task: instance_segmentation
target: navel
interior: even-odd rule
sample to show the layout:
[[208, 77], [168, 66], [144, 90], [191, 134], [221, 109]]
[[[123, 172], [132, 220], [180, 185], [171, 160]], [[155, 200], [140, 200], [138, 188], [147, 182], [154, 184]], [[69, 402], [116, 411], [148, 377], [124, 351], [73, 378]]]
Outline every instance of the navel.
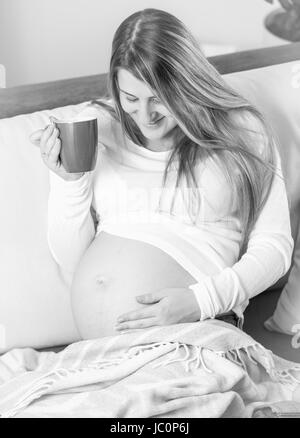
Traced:
[[107, 286], [108, 282], [108, 278], [102, 275], [98, 275], [97, 277], [96, 275], [96, 284], [98, 287], [102, 287]]

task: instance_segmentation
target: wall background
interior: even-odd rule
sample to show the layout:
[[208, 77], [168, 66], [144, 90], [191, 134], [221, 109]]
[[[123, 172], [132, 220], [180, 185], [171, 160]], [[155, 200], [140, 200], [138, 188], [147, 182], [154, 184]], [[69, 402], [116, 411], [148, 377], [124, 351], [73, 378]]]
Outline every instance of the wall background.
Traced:
[[7, 86], [12, 86], [96, 74], [108, 71], [112, 37], [116, 29], [123, 19], [135, 11], [148, 7], [163, 9], [175, 15], [183, 21], [203, 43], [219, 43], [233, 45], [240, 49], [259, 48], [263, 42], [263, 18], [273, 7], [263, 0], [65, 0], [0, 0], [0, 64], [5, 65]]

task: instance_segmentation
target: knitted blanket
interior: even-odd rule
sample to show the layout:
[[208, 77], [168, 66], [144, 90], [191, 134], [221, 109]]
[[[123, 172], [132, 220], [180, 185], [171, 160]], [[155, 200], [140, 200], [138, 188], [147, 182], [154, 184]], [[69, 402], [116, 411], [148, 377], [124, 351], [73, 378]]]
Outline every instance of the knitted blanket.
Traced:
[[218, 320], [208, 320], [203, 322], [182, 324], [129, 331], [120, 335], [73, 343], [59, 353], [49, 352], [38, 352], [30, 348], [14, 349], [0, 357], [0, 417], [101, 417], [120, 418], [131, 417], [137, 418], [154, 417], [252, 417], [260, 409], [268, 407], [276, 411], [276, 406], [287, 413], [292, 409], [300, 417], [300, 364], [289, 362], [276, 356], [238, 328]]

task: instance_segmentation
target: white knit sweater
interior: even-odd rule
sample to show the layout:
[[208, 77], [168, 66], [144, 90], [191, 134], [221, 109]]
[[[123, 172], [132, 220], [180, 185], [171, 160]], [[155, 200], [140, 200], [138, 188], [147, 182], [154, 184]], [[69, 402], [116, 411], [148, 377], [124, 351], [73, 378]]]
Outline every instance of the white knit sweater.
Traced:
[[[162, 189], [162, 177], [170, 151], [156, 152], [136, 145], [124, 136], [120, 126], [103, 110], [87, 107], [82, 115], [98, 115], [99, 141], [97, 165], [95, 171], [84, 174], [78, 181], [65, 181], [50, 171], [50, 190], [48, 214], [48, 240], [50, 249], [58, 264], [67, 271], [74, 272], [81, 257], [94, 238], [101, 231], [146, 242], [158, 247], [170, 255], [195, 278], [195, 284], [189, 287], [195, 293], [201, 312], [201, 321], [232, 310], [241, 316], [250, 298], [258, 294], [273, 284], [286, 273], [290, 265], [293, 246], [291, 234], [288, 204], [284, 181], [279, 175], [275, 176], [269, 197], [250, 235], [247, 252], [238, 260], [239, 248], [241, 240], [241, 225], [237, 215], [237, 206], [232, 203], [230, 188], [220, 170], [211, 159], [198, 165], [200, 204], [196, 225], [191, 220], [184, 199], [190, 199], [189, 207], [196, 208], [192, 192], [185, 187], [176, 194], [174, 207], [171, 215], [170, 210], [177, 165], [171, 170], [166, 188]], [[92, 204], [95, 210], [99, 221], [96, 233], [90, 210]], [[281, 174], [280, 160], [278, 155], [278, 174]]]

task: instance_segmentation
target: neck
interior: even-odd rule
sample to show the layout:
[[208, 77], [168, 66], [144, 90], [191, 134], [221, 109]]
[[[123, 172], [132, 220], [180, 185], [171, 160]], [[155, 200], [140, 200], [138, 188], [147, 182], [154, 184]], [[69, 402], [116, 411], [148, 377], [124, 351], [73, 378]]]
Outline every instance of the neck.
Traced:
[[145, 147], [150, 150], [156, 152], [162, 152], [171, 150], [174, 146], [174, 141], [171, 139], [162, 139], [160, 140], [147, 140], [146, 146]]

